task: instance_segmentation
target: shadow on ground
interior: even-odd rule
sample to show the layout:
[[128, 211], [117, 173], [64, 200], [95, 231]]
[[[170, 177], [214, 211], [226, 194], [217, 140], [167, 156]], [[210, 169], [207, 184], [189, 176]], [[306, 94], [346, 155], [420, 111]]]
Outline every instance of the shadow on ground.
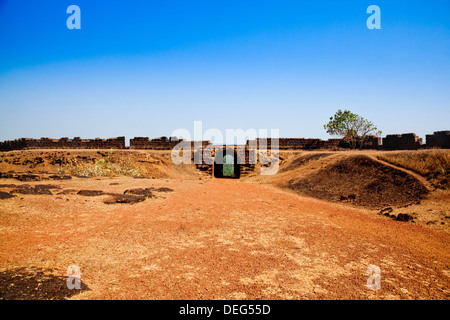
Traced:
[[87, 285], [82, 282], [80, 290], [75, 289], [71, 290], [67, 288], [67, 276], [57, 276], [53, 274], [53, 270], [34, 267], [28, 268], [23, 267], [0, 272], [0, 300], [62, 300], [67, 299], [89, 289]]

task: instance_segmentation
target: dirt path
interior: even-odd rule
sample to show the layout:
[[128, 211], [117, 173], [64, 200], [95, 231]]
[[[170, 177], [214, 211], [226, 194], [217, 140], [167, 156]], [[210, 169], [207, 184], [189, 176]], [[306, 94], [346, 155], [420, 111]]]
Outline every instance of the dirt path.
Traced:
[[[85, 198], [76, 195], [52, 196], [29, 195], [3, 200], [0, 204], [0, 263], [3, 279], [16, 271], [38, 268], [64, 279], [67, 267], [74, 264], [81, 268], [83, 284], [88, 288], [70, 298], [78, 299], [356, 299], [448, 299], [450, 295], [450, 235], [445, 232], [408, 223], [394, 221], [365, 211], [304, 197], [272, 186], [232, 180], [183, 181], [167, 180], [139, 180], [127, 178], [116, 178], [97, 181], [93, 179], [77, 179], [60, 183], [65, 188], [88, 188], [95, 185], [98, 190], [113, 191], [134, 187], [155, 186], [172, 188], [174, 192], [133, 205], [105, 205], [100, 197]], [[366, 287], [368, 276], [366, 272], [369, 265], [377, 265], [381, 271], [381, 290], [371, 290]], [[3, 281], [1, 291], [5, 291], [7, 282]]]

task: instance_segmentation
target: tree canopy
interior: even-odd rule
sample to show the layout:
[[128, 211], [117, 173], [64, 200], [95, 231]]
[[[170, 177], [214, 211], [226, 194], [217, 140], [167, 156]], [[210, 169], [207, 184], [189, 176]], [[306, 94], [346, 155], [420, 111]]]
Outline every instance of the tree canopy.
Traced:
[[371, 122], [356, 114], [355, 114], [348, 110], [343, 111], [339, 109], [330, 119], [328, 123], [324, 125], [324, 129], [331, 135], [335, 135], [343, 137], [347, 140], [351, 148], [363, 147], [368, 136], [373, 135], [379, 136], [382, 132], [378, 130], [376, 126]]

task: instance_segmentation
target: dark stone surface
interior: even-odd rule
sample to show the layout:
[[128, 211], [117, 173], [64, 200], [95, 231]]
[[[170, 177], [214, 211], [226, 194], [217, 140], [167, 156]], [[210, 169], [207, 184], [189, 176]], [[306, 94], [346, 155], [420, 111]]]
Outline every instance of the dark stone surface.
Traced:
[[118, 194], [112, 194], [110, 198], [107, 199], [103, 202], [106, 204], [129, 204], [141, 202], [146, 200], [147, 197], [143, 195], [134, 195], [126, 194], [122, 195]]
[[7, 192], [0, 191], [0, 200], [7, 199], [15, 197], [15, 196]]
[[97, 196], [105, 195], [104, 191], [98, 190], [80, 190], [77, 194], [79, 195], [92, 197]]

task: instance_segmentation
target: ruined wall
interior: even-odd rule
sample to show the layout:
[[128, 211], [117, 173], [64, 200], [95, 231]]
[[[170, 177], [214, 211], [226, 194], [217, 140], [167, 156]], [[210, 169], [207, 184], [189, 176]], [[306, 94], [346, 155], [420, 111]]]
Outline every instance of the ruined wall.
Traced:
[[431, 135], [426, 135], [426, 146], [432, 148], [432, 147], [443, 148], [450, 148], [450, 131], [439, 131], [435, 132]]
[[[166, 138], [168, 137], [163, 137], [152, 139], [151, 140], [147, 137], [136, 137], [130, 140], [130, 149], [141, 149], [164, 150], [171, 150], [177, 145], [181, 142], [190, 143], [193, 149], [195, 141], [187, 141], [183, 139], [179, 139], [176, 137]], [[202, 147], [205, 147], [211, 143], [210, 141], [200, 141]]]
[[[279, 138], [278, 141], [279, 146], [279, 150], [305, 150], [326, 149], [330, 149], [347, 148], [348, 146], [344, 139], [332, 139], [326, 140], [316, 139], [294, 138]], [[271, 148], [271, 138], [257, 138], [256, 141], [258, 150], [259, 149]]]
[[374, 136], [370, 135], [372, 136], [367, 136], [364, 143], [364, 149], [380, 149], [382, 145], [382, 138], [380, 137]]
[[388, 135], [384, 138], [382, 143], [383, 149], [388, 150], [416, 150], [422, 147], [422, 138], [420, 138], [413, 133], [409, 133], [405, 134]]
[[320, 149], [327, 149], [336, 150], [342, 148], [349, 148], [349, 144], [343, 139], [330, 139], [322, 141], [321, 141], [320, 145]]
[[[125, 149], [125, 137], [121, 137], [106, 139], [82, 139], [78, 137], [71, 139], [65, 137], [60, 139], [43, 138], [39, 139], [23, 138], [10, 141], [0, 142], [0, 151], [6, 151], [28, 149]], [[426, 145], [422, 145], [422, 139], [418, 137], [413, 133], [389, 135], [382, 139], [375, 136], [368, 136], [366, 140], [365, 149], [396, 150], [414, 150], [426, 147], [450, 148], [450, 131], [438, 131], [430, 135], [426, 135]], [[279, 150], [337, 150], [350, 147], [344, 139], [330, 139], [326, 140], [316, 139], [294, 138], [279, 138]], [[130, 140], [130, 149], [137, 149], [166, 150], [171, 150], [181, 142], [188, 144], [194, 150], [200, 144], [203, 149], [210, 145], [211, 141], [188, 141], [174, 137], [163, 137], [152, 139], [145, 137], [136, 137]], [[251, 148], [262, 149], [271, 148], [271, 139], [259, 138], [255, 140], [248, 140], [244, 147], [248, 149]]]
[[106, 139], [102, 139], [98, 138], [94, 139], [82, 139], [78, 137], [71, 139], [66, 137], [59, 139], [44, 138], [38, 139], [24, 138], [8, 141], [0, 142], [0, 150], [3, 151], [30, 149], [125, 149], [125, 137], [121, 137]]

